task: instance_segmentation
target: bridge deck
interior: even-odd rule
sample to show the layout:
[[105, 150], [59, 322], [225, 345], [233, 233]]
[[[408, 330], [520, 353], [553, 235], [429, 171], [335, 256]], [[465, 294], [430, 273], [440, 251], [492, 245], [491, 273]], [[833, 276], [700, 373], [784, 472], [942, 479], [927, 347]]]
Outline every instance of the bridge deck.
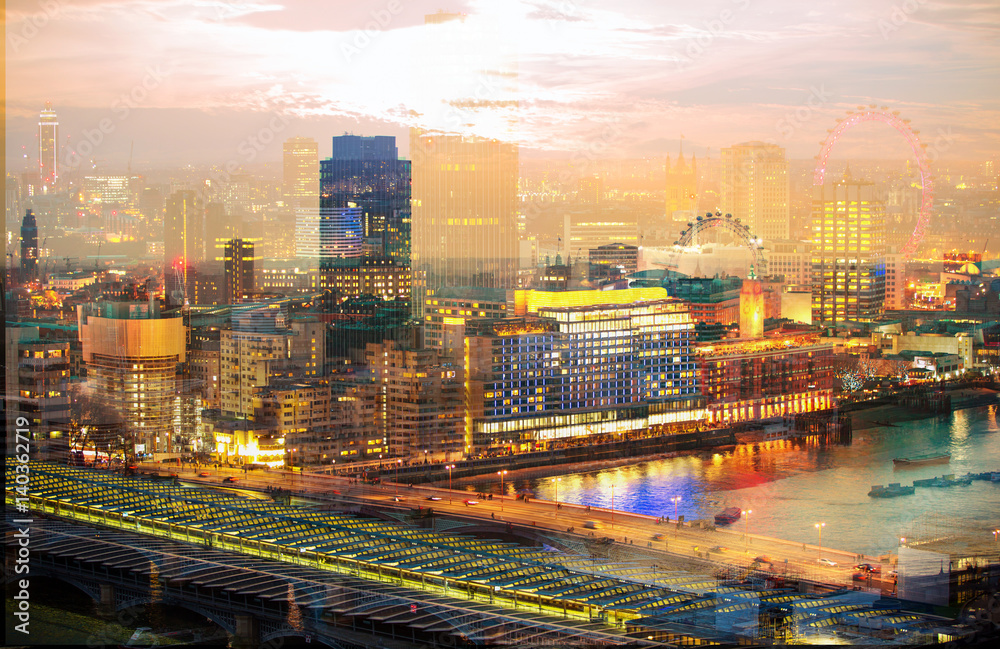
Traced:
[[[692, 610], [722, 606], [718, 596], [747, 590], [695, 575], [657, 571], [652, 567], [623, 563], [598, 563], [594, 558], [521, 547], [513, 543], [418, 529], [397, 523], [362, 518], [342, 513], [318, 512], [202, 489], [196, 489], [87, 469], [34, 462], [30, 465], [31, 509], [98, 525], [206, 545], [208, 549], [188, 549], [157, 568], [163, 578], [270, 598], [288, 597], [279, 587], [255, 589], [252, 577], [243, 572], [262, 558], [280, 560], [284, 577], [312, 580], [315, 571], [349, 573], [362, 578], [451, 596], [457, 594], [517, 609], [515, 614], [530, 608], [540, 614], [562, 615], [564, 626], [591, 626], [596, 618], [607, 622], [598, 625], [616, 637], [614, 625], [651, 617], [684, 614]], [[149, 558], [80, 543], [80, 538], [66, 538], [62, 548], [49, 548], [53, 553], [70, 552], [76, 560], [102, 563], [129, 570], [152, 571]], [[213, 548], [235, 552], [214, 572], [188, 565], [183, 559], [197, 561], [210, 556], [218, 564], [218, 552]], [[329, 595], [321, 588], [295, 589], [296, 600], [307, 607]], [[13, 471], [7, 474], [7, 500], [12, 501], [16, 493]], [[155, 538], [134, 542], [153, 551]], [[717, 639], [715, 630], [702, 639]], [[300, 593], [316, 593], [301, 600]]]

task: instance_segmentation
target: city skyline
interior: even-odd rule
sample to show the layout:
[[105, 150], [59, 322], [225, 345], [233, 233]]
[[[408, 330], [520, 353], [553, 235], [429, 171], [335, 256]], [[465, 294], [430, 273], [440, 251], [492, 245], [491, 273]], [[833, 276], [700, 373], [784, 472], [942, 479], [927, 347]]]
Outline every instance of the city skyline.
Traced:
[[[37, 117], [48, 100], [60, 114], [60, 174], [96, 162], [123, 166], [134, 148], [136, 164], [255, 162], [280, 159], [281, 141], [295, 134], [323, 141], [332, 133], [395, 134], [407, 156], [405, 130], [423, 120], [446, 128], [454, 115], [440, 108], [459, 106], [462, 118], [473, 115], [473, 131], [488, 136], [496, 132], [488, 113], [460, 103], [463, 98], [503, 105], [515, 101], [520, 143], [526, 155], [581, 154], [605, 158], [672, 154], [681, 138], [698, 157], [753, 138], [785, 146], [791, 159], [812, 158], [817, 142], [844, 112], [864, 104], [887, 105], [911, 118], [923, 131], [923, 139], [941, 158], [988, 158], [997, 147], [997, 96], [980, 81], [995, 74], [997, 45], [988, 39], [999, 24], [995, 7], [920, 2], [908, 13], [888, 2], [870, 7], [796, 7], [739, 0], [701, 7], [663, 9], [648, 3], [457, 2], [445, 10], [466, 13], [462, 26], [482, 35], [476, 59], [461, 67], [459, 82], [439, 84], [431, 73], [410, 80], [438, 55], [425, 45], [429, 29], [453, 29], [445, 24], [423, 24], [424, 16], [442, 8], [434, 2], [365, 3], [326, 16], [309, 2], [220, 4], [191, 8], [173, 4], [116, 3], [109, 19], [92, 24], [93, 12], [108, 11], [103, 3], [62, 3], [51, 16], [27, 1], [8, 8], [12, 52], [8, 82], [8, 163], [13, 171], [23, 151], [36, 152]], [[476, 72], [509, 59], [516, 49], [517, 88], [497, 86]], [[840, 155], [869, 156], [892, 149], [858, 134], [843, 142]], [[117, 44], [109, 56], [89, 46], [93, 36]], [[45, 17], [44, 27], [19, 35], [40, 11]], [[269, 129], [268, 142], [249, 140]]]

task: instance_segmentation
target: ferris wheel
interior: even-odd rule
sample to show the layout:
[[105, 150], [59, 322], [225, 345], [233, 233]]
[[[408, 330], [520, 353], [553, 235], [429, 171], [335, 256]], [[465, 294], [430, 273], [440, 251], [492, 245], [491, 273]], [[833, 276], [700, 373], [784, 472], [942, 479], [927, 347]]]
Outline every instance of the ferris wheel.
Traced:
[[669, 262], [663, 265], [668, 269], [677, 267], [677, 258], [685, 249], [690, 248], [696, 243], [699, 234], [714, 229], [719, 229], [729, 232], [750, 252], [752, 258], [750, 274], [750, 278], [766, 275], [767, 271], [767, 263], [764, 255], [762, 239], [753, 234], [748, 226], [742, 223], [739, 218], [734, 218], [731, 214], [713, 213], [709, 212], [702, 216], [698, 216], [693, 222], [688, 222], [686, 228], [682, 231], [678, 240], [674, 242], [673, 249]]
[[814, 173], [814, 185], [820, 186], [823, 184], [830, 153], [842, 134], [857, 124], [869, 121], [879, 121], [893, 127], [901, 134], [910, 146], [916, 159], [921, 179], [922, 198], [920, 211], [914, 231], [901, 251], [904, 256], [909, 257], [914, 253], [925, 235], [933, 206], [934, 189], [933, 178], [930, 171], [930, 160], [925, 149], [927, 145], [919, 141], [919, 131], [910, 128], [910, 120], [900, 117], [899, 111], [891, 111], [886, 107], [873, 105], [860, 106], [854, 111], [848, 111], [847, 117], [838, 119], [836, 128], [829, 129], [827, 138], [821, 143], [822, 147], [820, 153], [816, 156], [817, 164]]

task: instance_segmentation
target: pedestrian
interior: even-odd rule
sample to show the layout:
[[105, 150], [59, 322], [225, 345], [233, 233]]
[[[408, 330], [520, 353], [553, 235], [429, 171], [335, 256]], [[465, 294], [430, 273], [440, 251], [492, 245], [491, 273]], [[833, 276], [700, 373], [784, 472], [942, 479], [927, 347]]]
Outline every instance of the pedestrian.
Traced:
[[494, 519], [495, 519], [495, 513], [491, 513], [491, 518]]

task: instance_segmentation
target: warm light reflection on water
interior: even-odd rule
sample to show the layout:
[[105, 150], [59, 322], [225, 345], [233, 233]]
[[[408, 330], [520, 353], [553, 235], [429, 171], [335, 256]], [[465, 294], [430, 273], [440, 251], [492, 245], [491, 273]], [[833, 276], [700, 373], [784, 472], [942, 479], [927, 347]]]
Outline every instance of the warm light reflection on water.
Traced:
[[[615, 509], [659, 516], [674, 516], [673, 496], [681, 496], [677, 511], [689, 519], [709, 518], [727, 505], [753, 510], [755, 532], [806, 542], [815, 542], [815, 520], [824, 520], [823, 545], [873, 554], [895, 550], [899, 536], [915, 538], [953, 532], [995, 529], [1000, 522], [1000, 484], [977, 481], [966, 487], [919, 488], [914, 495], [887, 499], [868, 498], [870, 486], [898, 482], [907, 485], [918, 479], [942, 475], [1000, 471], [1000, 445], [995, 406], [957, 411], [952, 417], [901, 423], [896, 426], [858, 431], [852, 446], [826, 446], [815, 438], [797, 441], [779, 440], [755, 445], [741, 445], [722, 454], [713, 452], [654, 461], [588, 473], [564, 475], [558, 485], [560, 501], [611, 507], [611, 485], [615, 485]], [[892, 460], [896, 456], [951, 452], [951, 463], [894, 470]], [[549, 479], [512, 482], [510, 490], [533, 489], [539, 498], [555, 499], [553, 482]]]

